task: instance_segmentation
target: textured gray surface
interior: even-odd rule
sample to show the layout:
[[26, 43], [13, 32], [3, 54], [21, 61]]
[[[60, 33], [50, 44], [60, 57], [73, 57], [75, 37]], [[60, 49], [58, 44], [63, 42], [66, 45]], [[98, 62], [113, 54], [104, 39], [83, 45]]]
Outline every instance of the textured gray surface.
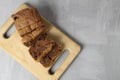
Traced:
[[[79, 43], [83, 45], [83, 49], [81, 53], [76, 59], [74, 62], [66, 72], [61, 79], [62, 80], [120, 80], [120, 28], [120, 0], [2, 0], [0, 3], [0, 13], [1, 11], [0, 18], [0, 26], [5, 22], [12, 13], [20, 4], [24, 3], [28, 3], [36, 7], [37, 7], [41, 14], [54, 24], [57, 26], [66, 33], [68, 34]], [[0, 80], [37, 80], [37, 78], [36, 78], [19, 64], [15, 61], [8, 55], [4, 52], [5, 51], [0, 50]]]

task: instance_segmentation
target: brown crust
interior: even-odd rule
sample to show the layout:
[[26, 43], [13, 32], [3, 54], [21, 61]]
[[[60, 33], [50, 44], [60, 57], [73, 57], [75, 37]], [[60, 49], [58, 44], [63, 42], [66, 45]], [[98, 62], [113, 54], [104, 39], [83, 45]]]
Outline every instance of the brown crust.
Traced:
[[16, 25], [18, 25], [18, 27], [16, 26], [18, 29], [18, 30], [22, 28], [35, 23], [40, 21], [41, 23], [41, 18], [38, 12], [35, 8], [27, 8], [22, 10], [21, 10], [15, 14], [12, 15], [13, 20], [14, 20]]

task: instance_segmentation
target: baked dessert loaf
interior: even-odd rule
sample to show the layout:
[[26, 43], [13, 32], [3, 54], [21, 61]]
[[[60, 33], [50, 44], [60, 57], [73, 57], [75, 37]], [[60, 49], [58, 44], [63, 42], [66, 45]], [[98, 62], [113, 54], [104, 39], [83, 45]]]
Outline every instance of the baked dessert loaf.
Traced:
[[16, 28], [18, 32], [22, 38], [22, 41], [25, 46], [30, 47], [29, 50], [29, 52], [32, 57], [33, 58], [38, 62], [40, 62], [44, 67], [48, 67], [52, 65], [57, 58], [59, 55], [60, 57], [61, 51], [62, 53], [62, 48], [61, 44], [59, 44], [54, 40], [52, 38], [48, 37], [47, 33], [47, 29], [43, 23], [41, 17], [38, 12], [35, 8], [27, 8], [25, 9], [24, 9], [20, 11], [15, 14], [12, 15], [12, 17], [16, 26]]
[[[51, 51], [53, 46], [55, 45], [55, 41], [49, 38], [45, 35], [41, 35], [43, 36], [39, 36], [42, 38], [37, 38], [36, 42], [30, 47], [29, 51], [31, 55], [36, 61], [40, 61], [41, 59], [42, 58], [46, 55]], [[36, 57], [37, 57], [37, 58], [36, 59]]]
[[19, 33], [22, 38], [23, 43], [27, 46], [29, 46], [27, 47], [31, 46], [34, 39], [35, 38], [39, 35], [41, 35], [41, 34], [46, 32], [46, 31], [45, 27], [41, 20], [41, 17], [38, 12], [35, 8], [27, 8], [25, 9], [24, 9], [20, 11], [15, 14], [12, 15], [13, 20], [14, 20], [16, 26], [16, 30], [17, 29]]
[[62, 46], [57, 44], [54, 40], [50, 38], [46, 35], [43, 36], [39, 38], [37, 38], [36, 43], [33, 43], [35, 44], [31, 46], [29, 50], [29, 51], [31, 55], [36, 61], [40, 61], [41, 64], [43, 64], [43, 66], [48, 67], [52, 64], [53, 64], [56, 58], [60, 55], [62, 50]]

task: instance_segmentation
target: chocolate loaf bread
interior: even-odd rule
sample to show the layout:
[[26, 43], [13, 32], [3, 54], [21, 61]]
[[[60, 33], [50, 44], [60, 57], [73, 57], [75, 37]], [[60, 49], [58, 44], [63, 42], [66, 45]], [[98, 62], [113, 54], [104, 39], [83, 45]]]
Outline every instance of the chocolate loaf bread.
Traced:
[[[40, 61], [42, 57], [43, 57], [49, 53], [52, 49], [52, 48], [55, 44], [55, 41], [49, 38], [45, 35], [41, 35], [43, 36], [41, 38], [37, 38], [36, 42], [30, 47], [29, 51], [31, 55], [35, 60]], [[37, 57], [37, 58], [36, 59], [36, 57]]]
[[16, 26], [16, 28], [18, 32], [22, 38], [22, 41], [25, 46], [30, 47], [29, 50], [29, 52], [32, 57], [33, 58], [38, 62], [40, 62], [44, 67], [48, 67], [52, 65], [57, 58], [61, 53], [62, 52], [62, 48], [61, 44], [59, 44], [54, 40], [52, 38], [48, 37], [47, 33], [47, 29], [43, 23], [41, 19], [41, 17], [38, 12], [35, 8], [26, 8], [28, 9], [24, 9], [18, 12], [17, 13], [12, 15], [12, 17]]
[[35, 44], [30, 47], [29, 51], [31, 55], [36, 61], [40, 61], [41, 64], [43, 64], [43, 66], [48, 67], [52, 64], [53, 64], [56, 58], [60, 55], [62, 50], [62, 46], [57, 44], [54, 40], [48, 37], [46, 36], [48, 35], [43, 35], [42, 37], [38, 38], [37, 39]]

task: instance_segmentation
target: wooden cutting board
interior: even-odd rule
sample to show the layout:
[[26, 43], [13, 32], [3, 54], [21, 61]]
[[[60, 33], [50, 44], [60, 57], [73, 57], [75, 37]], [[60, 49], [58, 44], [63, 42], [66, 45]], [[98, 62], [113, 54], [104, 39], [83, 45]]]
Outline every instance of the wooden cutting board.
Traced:
[[[58, 80], [63, 73], [68, 67], [79, 53], [81, 49], [80, 46], [68, 37], [62, 32], [58, 29], [52, 24], [44, 18], [42, 16], [42, 19], [45, 25], [50, 28], [50, 31], [47, 33], [53, 36], [53, 38], [63, 44], [64, 44], [64, 46], [63, 53], [66, 50], [70, 51], [69, 52], [69, 54], [63, 62], [59, 67], [54, 74], [50, 74], [49, 71], [50, 70], [52, 66], [47, 68], [43, 67], [40, 63], [35, 61], [31, 56], [28, 51], [28, 48], [22, 44], [21, 39], [21, 38], [16, 30], [9, 38], [5, 38], [4, 35], [9, 28], [13, 25], [14, 25], [14, 22], [11, 17], [5, 22], [5, 24], [1, 27], [0, 28], [0, 48], [2, 48], [4, 50], [17, 61], [22, 65], [28, 70], [35, 75], [38, 79], [43, 80]], [[25, 4], [21, 5], [16, 11], [16, 12], [20, 10], [26, 8], [27, 8], [31, 7]]]

